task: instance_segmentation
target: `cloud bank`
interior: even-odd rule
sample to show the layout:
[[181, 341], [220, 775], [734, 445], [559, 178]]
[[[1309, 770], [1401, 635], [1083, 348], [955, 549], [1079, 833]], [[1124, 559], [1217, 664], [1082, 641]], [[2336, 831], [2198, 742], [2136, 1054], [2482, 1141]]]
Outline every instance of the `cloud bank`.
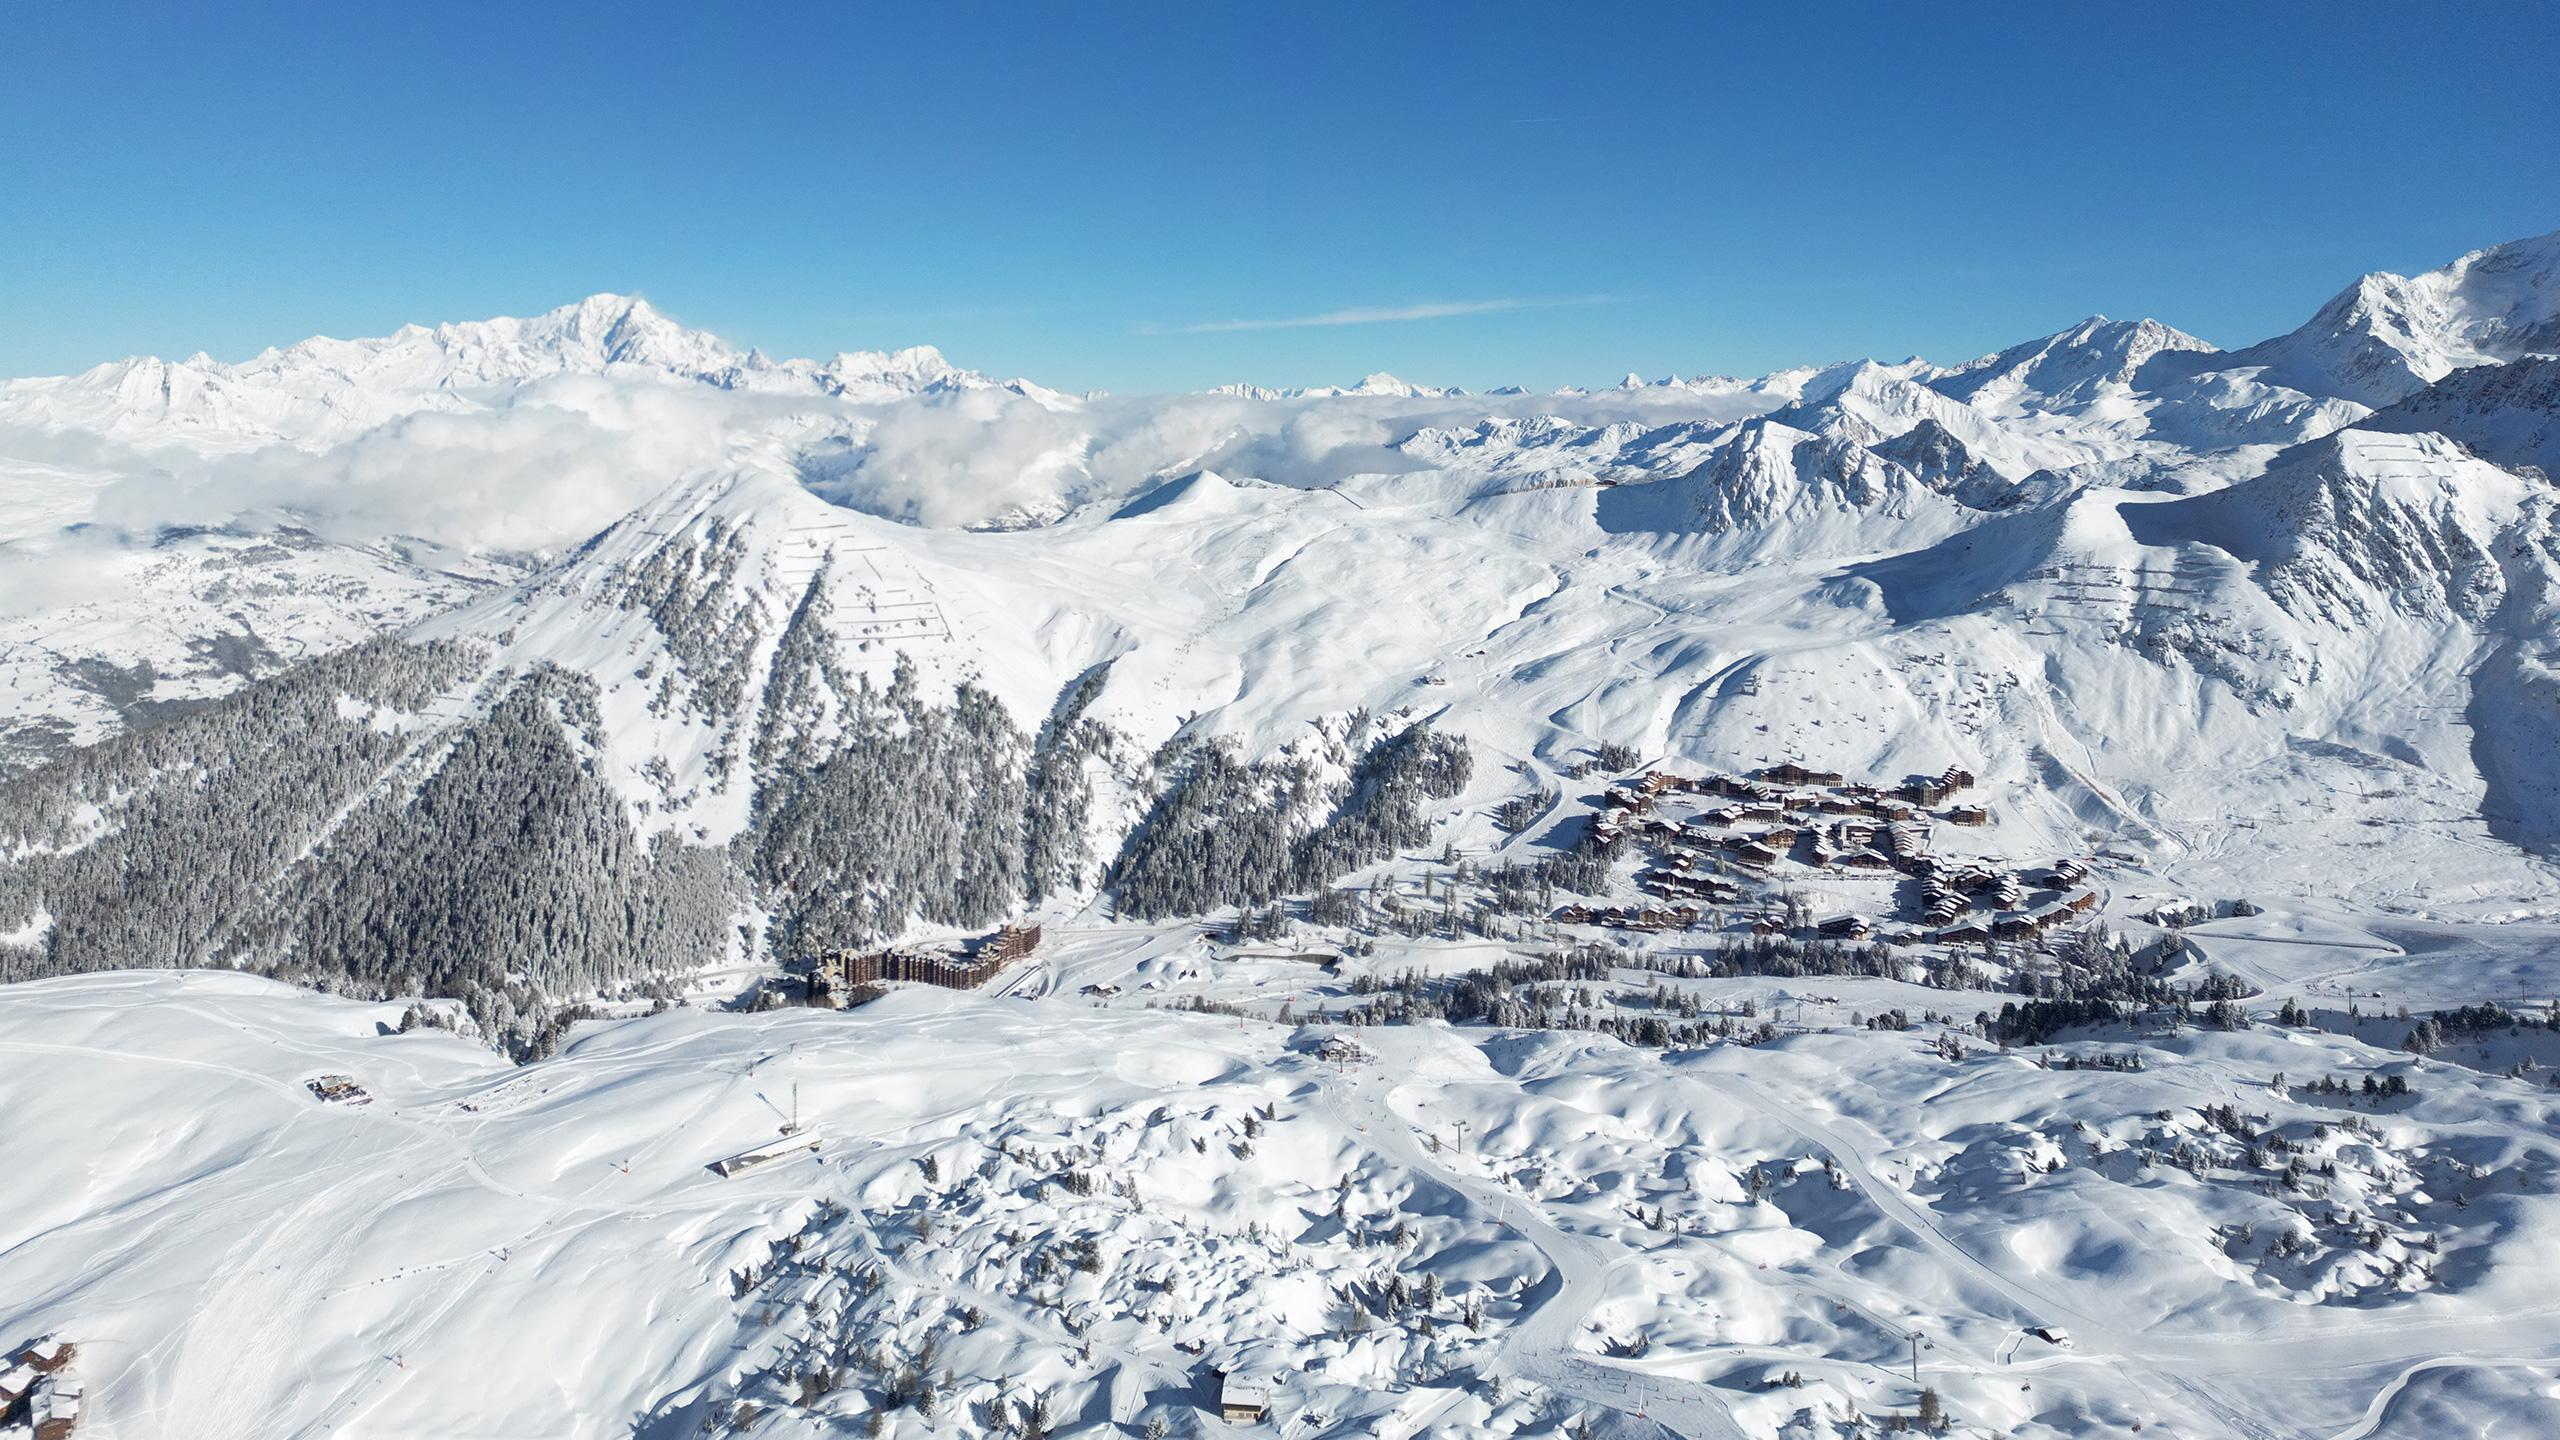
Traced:
[[1381, 324], [1610, 303], [1608, 297], [1593, 296], [1555, 299], [1508, 298], [1419, 303], [1396, 306], [1346, 308], [1311, 315], [1261, 319], [1232, 319], [1200, 322], [1170, 327], [1146, 327], [1144, 333], [1208, 334]]
[[73, 592], [115, 544], [145, 547], [166, 526], [294, 524], [351, 543], [404, 535], [453, 546], [541, 556], [574, 546], [683, 477], [726, 465], [792, 466], [812, 491], [832, 502], [923, 527], [1036, 524], [1198, 468], [1296, 486], [1325, 486], [1355, 475], [1414, 471], [1426, 463], [1395, 448], [1424, 427], [1469, 428], [1487, 419], [1552, 416], [1587, 425], [1731, 419], [1763, 407], [1747, 398], [1642, 390], [1563, 396], [1257, 398], [1223, 395], [1097, 397], [1061, 406], [998, 387], [944, 390], [886, 403], [860, 403], [625, 376], [561, 376], [528, 385], [488, 408], [420, 411], [316, 452], [281, 444], [234, 454], [136, 448], [90, 435], [0, 428], [0, 465], [43, 499], [0, 512], [0, 604]]

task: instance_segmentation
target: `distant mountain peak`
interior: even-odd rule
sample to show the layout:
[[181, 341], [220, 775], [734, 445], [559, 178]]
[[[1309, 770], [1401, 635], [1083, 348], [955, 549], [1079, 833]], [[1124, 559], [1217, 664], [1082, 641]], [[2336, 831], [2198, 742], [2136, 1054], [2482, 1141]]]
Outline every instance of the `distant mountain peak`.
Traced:
[[2560, 231], [2471, 251], [2441, 268], [2410, 278], [2383, 270], [2364, 275], [2329, 300], [2303, 327], [2233, 355], [2234, 362], [2262, 366], [2268, 378], [2310, 394], [2334, 396], [2376, 409], [2409, 397], [2457, 369], [2560, 351]]
[[[560, 375], [632, 373], [726, 388], [824, 395], [865, 403], [925, 392], [989, 387], [993, 381], [954, 366], [933, 346], [839, 353], [827, 362], [773, 360], [759, 351], [741, 352], [708, 331], [689, 328], [638, 296], [602, 292], [529, 316], [402, 326], [385, 336], [344, 340], [318, 335], [229, 364], [199, 353], [177, 363], [139, 356], [74, 375], [0, 383], [0, 420], [150, 439], [236, 447], [280, 442], [324, 446], [413, 411], [472, 409], [473, 397]], [[1032, 397], [1053, 405], [1063, 399], [1045, 391]]]

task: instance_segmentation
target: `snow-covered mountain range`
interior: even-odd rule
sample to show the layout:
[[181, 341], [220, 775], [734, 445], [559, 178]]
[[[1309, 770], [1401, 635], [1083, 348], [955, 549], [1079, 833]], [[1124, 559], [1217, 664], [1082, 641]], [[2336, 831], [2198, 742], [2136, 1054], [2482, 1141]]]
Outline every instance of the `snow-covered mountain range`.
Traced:
[[[220, 446], [324, 446], [419, 411], [460, 411], [501, 402], [517, 387], [560, 376], [648, 376], [735, 390], [873, 401], [994, 386], [993, 380], [953, 366], [930, 345], [885, 352], [845, 352], [825, 361], [775, 361], [754, 350], [740, 352], [706, 332], [685, 328], [636, 297], [599, 295], [529, 318], [404, 327], [385, 338], [342, 341], [317, 337], [230, 364], [200, 354], [176, 361], [134, 356], [73, 375], [0, 384], [0, 423], [85, 431], [128, 440], [185, 440]], [[1017, 380], [1020, 391], [1057, 398]]]
[[[2020, 790], [2015, 814], [2058, 846], [2114, 843], [2202, 888], [2312, 884], [2386, 908], [2473, 913], [2554, 909], [2553, 494], [2537, 469], [2551, 451], [2556, 235], [2483, 250], [2421, 277], [2366, 276], [2293, 334], [2228, 352], [2157, 322], [2092, 319], [1961, 365], [1856, 361], [1747, 381], [1641, 382], [1584, 395], [1470, 397], [1375, 376], [1347, 389], [1112, 400], [991, 382], [923, 348], [779, 362], [679, 326], [640, 301], [601, 296], [541, 316], [303, 343], [242, 362], [128, 360], [67, 378], [0, 384], [13, 490], [0, 662], [18, 764], [210, 704], [242, 683], [376, 634], [450, 647], [437, 689], [367, 722], [416, 738], [339, 777], [317, 824], [368, 792], [404, 797], [472, 727], [552, 713], [632, 843], [698, 850], [758, 947], [799, 923], [821, 878], [760, 853], [848, 747], [960, 725], [1002, 773], [1064, 787], [1045, 877], [1020, 853], [968, 897], [917, 890], [852, 931], [977, 922], [1100, 895], [1194, 744], [1347, 776], [1382, 732], [1344, 730], [1344, 716], [1414, 715], [1534, 777], [1562, 774], [1599, 744], [1705, 763], [1805, 762], [1878, 775], [1953, 757]], [[289, 943], [284, 918], [257, 934], [165, 936], [193, 955]], [[1044, 768], [1071, 721], [1109, 739], [1077, 748], [1072, 781]], [[0, 920], [59, 947], [58, 907]], [[882, 877], [837, 869], [822, 884], [879, 891]]]
[[[990, 380], [923, 348], [774, 361], [608, 295], [541, 315], [0, 383], [0, 1087], [24, 1163], [0, 1170], [0, 1337], [77, 1341], [70, 1368], [7, 1378], [103, 1434], [1194, 1435], [1234, 1405], [1287, 1435], [1808, 1438], [1931, 1425], [1959, 1436], [2398, 1437], [2548, 1433], [2560, 1326], [2548, 1303], [2560, 1008], [2548, 1007], [2560, 853], [2560, 234], [2353, 284], [2298, 331], [2228, 352], [2157, 321], [2091, 318], [1967, 363], [1853, 360], [1774, 373], [1475, 395], [1373, 375], [1353, 386], [1121, 399]], [[714, 1014], [827, 956], [963, 939], [1039, 920], [1045, 946], [976, 992], [903, 985], [856, 1011]]]

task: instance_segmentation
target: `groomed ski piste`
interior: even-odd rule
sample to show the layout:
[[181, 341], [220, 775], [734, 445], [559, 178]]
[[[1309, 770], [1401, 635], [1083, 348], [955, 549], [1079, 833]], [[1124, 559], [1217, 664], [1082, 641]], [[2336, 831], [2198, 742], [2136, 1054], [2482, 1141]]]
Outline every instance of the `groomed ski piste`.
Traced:
[[[0, 1089], [18, 1162], [0, 1171], [0, 1320], [77, 1340], [96, 1435], [984, 1434], [1042, 1413], [1053, 1435], [1228, 1433], [1215, 1407], [1225, 1373], [1274, 1382], [1260, 1434], [1829, 1436], [1920, 1414], [1925, 1389], [1957, 1435], [2375, 1436], [2526, 1435], [2560, 1423], [2560, 1302], [2551, 1295], [2560, 1100], [2537, 1067], [2560, 1062], [2560, 1035], [2526, 1024], [2407, 1054], [2396, 1013], [2548, 995], [2547, 932], [2356, 926], [2333, 915], [2268, 913], [2191, 928], [2196, 952], [2257, 986], [2249, 1030], [2096, 1031], [2017, 1051], [1982, 1045], [1964, 1020], [1879, 1031], [1858, 1018], [1973, 998], [1866, 978], [1670, 980], [1711, 1013], [1765, 1017], [1771, 1039], [1657, 1052], [1582, 1033], [1324, 1022], [1372, 974], [1458, 962], [1429, 944], [1316, 967], [1286, 958], [1221, 962], [1197, 925], [1075, 927], [985, 992], [901, 987], [859, 1010], [671, 1011], [584, 1027], [558, 1056], [519, 1068], [433, 1027], [398, 1033], [399, 1012], [218, 972], [112, 974], [22, 984], [0, 1010]], [[713, 1163], [775, 1138], [794, 1116], [817, 1146], [723, 1178]], [[352, 1077], [370, 1104], [321, 1101], [305, 1083], [319, 1071]], [[2401, 1078], [2398, 1094], [2361, 1095], [2366, 1075]]]

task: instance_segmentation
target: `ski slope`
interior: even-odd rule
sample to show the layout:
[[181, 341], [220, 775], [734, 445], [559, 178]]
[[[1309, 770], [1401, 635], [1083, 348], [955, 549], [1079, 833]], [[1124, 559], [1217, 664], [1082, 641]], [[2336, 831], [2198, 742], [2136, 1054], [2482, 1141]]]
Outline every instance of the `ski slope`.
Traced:
[[[932, 1422], [857, 1382], [809, 1400], [792, 1377], [853, 1345], [908, 1353], [930, 1333], [953, 1375], [945, 1415], [1030, 1387], [1049, 1396], [1062, 1434], [1114, 1435], [1154, 1414], [1197, 1425], [1221, 1365], [1280, 1373], [1279, 1433], [1554, 1434], [1586, 1417], [1624, 1434], [1766, 1436], [1813, 1417], [1908, 1410], [1910, 1351], [1966, 1434], [2320, 1436], [2390, 1435], [2420, 1405], [2457, 1433], [2495, 1434], [2513, 1405], [2463, 1405], [2479, 1387], [2532, 1385], [2560, 1355], [2545, 1256], [2560, 1180], [2550, 1087], [2314, 1029], [2090, 1036], [2096, 1050], [2144, 1052], [2141, 1074], [2054, 1070], [1987, 1050], [1950, 1065], [1916, 1035], [1849, 1024], [1911, 986], [1824, 979], [1773, 1043], [1658, 1055], [1584, 1037], [1431, 1027], [1352, 1030], [1359, 1059], [1318, 1056], [1310, 1029], [1057, 994], [902, 992], [859, 1012], [669, 1013], [589, 1025], [558, 1058], [515, 1069], [439, 1030], [393, 1033], [397, 1013], [232, 975], [181, 971], [27, 983], [0, 1013], [0, 1091], [28, 1165], [1, 1179], [0, 1323], [76, 1337], [100, 1435], [695, 1434], [708, 1416], [742, 1434], [813, 1435], [890, 1409], [888, 1434], [928, 1434]], [[2215, 1248], [2213, 1227], [2266, 1208], [2241, 1174], [2128, 1169], [2123, 1146], [2153, 1118], [2232, 1100], [2281, 1120], [2311, 1104], [2267, 1089], [2269, 1073], [2409, 1067], [2417, 1095], [2378, 1114], [2389, 1151], [2338, 1150], [2341, 1170], [2483, 1166], [2464, 1203], [2426, 1179], [2384, 1202], [2397, 1230], [2436, 1236], [2425, 1281], [2352, 1293], [2320, 1289], [2317, 1266]], [[2440, 935], [2414, 953], [2313, 917], [2267, 916], [2200, 939], [2305, 996], [2352, 972], [2359, 994], [2435, 999], [2551, 984], [2547, 963]], [[1351, 1324], [1338, 1294], [1400, 1275], [1445, 1286], [1431, 1331], [1410, 1311]], [[1099, 928], [1060, 951], [1065, 976], [1197, 943], [1187, 934]], [[708, 1163], [771, 1136], [796, 1112], [819, 1151], [722, 1180]], [[1206, 965], [1142, 998], [1269, 993]], [[1781, 1005], [1787, 981], [1695, 981], [1717, 1005]], [[1102, 1247], [1093, 1273], [1026, 1262], [1087, 1234]], [[321, 1102], [303, 1084], [319, 1072], [353, 1076], [368, 1103]], [[1302, 965], [1293, 1003], [1318, 1014], [1333, 984]], [[1090, 1161], [1104, 1180], [1088, 1195], [1059, 1178]], [[2034, 1325], [2068, 1327], [2067, 1350], [2025, 1336]]]

